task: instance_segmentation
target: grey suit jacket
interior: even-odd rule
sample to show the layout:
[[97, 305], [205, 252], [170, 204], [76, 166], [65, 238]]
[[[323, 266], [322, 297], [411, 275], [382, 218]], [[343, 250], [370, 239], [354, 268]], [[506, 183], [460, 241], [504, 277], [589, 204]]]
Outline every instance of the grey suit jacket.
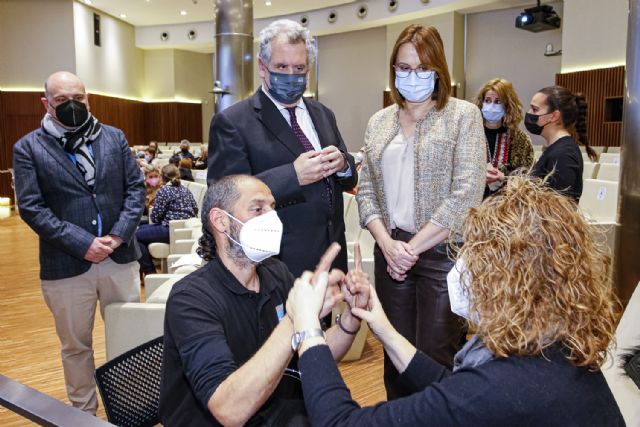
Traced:
[[40, 276], [42, 280], [55, 280], [76, 276], [85, 272], [90, 268], [91, 262], [85, 260], [84, 255], [98, 233], [98, 212], [102, 220], [102, 235], [112, 234], [123, 238], [123, 244], [109, 256], [117, 263], [127, 263], [138, 259], [141, 254], [134, 235], [144, 208], [145, 192], [143, 177], [132, 156], [123, 131], [103, 124], [101, 133], [92, 145], [96, 168], [96, 182], [93, 191], [87, 184], [84, 178], [56, 140], [39, 128], [23, 137], [13, 147], [13, 162], [17, 200], [21, 217], [40, 236]]

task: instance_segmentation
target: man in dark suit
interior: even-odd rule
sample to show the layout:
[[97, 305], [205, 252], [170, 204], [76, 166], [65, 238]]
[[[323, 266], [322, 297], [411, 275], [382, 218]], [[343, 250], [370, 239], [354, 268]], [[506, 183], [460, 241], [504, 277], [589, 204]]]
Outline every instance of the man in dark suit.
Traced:
[[308, 31], [297, 22], [279, 19], [260, 32], [259, 73], [263, 84], [252, 97], [242, 101], [215, 115], [210, 125], [208, 178], [210, 182], [231, 174], [253, 174], [268, 185], [276, 201], [276, 208], [284, 226], [280, 257], [294, 276], [298, 276], [305, 270], [311, 270], [331, 242], [338, 241], [343, 249], [334, 263], [334, 267], [347, 271], [347, 262], [342, 192], [353, 188], [357, 181], [357, 174], [352, 156], [348, 154], [331, 110], [316, 101], [303, 98], [311, 60], [314, 56], [315, 47]]
[[139, 249], [134, 235], [144, 208], [145, 190], [141, 173], [137, 167], [122, 131], [102, 124], [89, 113], [88, 95], [79, 77], [67, 72], [58, 72], [51, 75], [45, 84], [45, 97], [41, 98], [46, 111], [40, 128], [26, 135], [15, 144], [13, 151], [16, 193], [21, 217], [40, 237], [40, 276], [44, 298], [53, 315], [62, 349], [61, 353], [68, 397], [74, 406], [95, 415], [97, 400], [93, 375], [95, 370], [92, 346], [92, 334], [96, 305], [99, 299], [101, 312], [109, 303], [139, 301]]

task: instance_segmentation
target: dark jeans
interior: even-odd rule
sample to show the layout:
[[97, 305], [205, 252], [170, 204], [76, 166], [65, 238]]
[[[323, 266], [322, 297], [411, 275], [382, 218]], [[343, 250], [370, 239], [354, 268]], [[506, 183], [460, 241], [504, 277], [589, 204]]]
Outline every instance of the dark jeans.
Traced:
[[[466, 322], [451, 311], [447, 287], [446, 276], [455, 263], [449, 259], [449, 244], [441, 243], [420, 255], [418, 261], [408, 273], [405, 282], [398, 282], [392, 279], [387, 272], [387, 264], [381, 249], [376, 245], [374, 250], [376, 290], [384, 310], [394, 328], [418, 349], [448, 368], [452, 368], [454, 355], [464, 344], [466, 333]], [[411, 390], [407, 389], [398, 379], [399, 374], [385, 351], [384, 360], [384, 379], [388, 401], [411, 394]], [[401, 230], [393, 230], [391, 237], [397, 240], [408, 241], [414, 236]]]
[[139, 243], [142, 254], [141, 258], [139, 259], [140, 267], [140, 271], [145, 274], [152, 274], [156, 272], [156, 270], [151, 256], [148, 249], [148, 245], [151, 243], [169, 243], [169, 228], [161, 224], [141, 224], [136, 233], [136, 237]]

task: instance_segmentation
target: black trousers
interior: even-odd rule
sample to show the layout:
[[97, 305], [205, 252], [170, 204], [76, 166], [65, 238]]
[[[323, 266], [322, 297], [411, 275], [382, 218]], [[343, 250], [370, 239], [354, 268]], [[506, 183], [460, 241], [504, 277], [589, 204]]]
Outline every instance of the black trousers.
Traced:
[[[418, 260], [412, 269], [408, 271], [405, 281], [399, 282], [392, 279], [387, 272], [387, 263], [380, 248], [376, 244], [374, 251], [376, 290], [384, 310], [394, 328], [420, 350], [451, 370], [454, 356], [464, 343], [466, 335], [466, 325], [464, 320], [451, 311], [448, 293], [446, 278], [454, 263], [449, 257], [450, 251], [448, 243], [441, 243], [420, 255]], [[385, 351], [384, 358], [384, 380], [388, 400], [406, 396], [413, 393], [399, 381], [399, 375]], [[392, 231], [391, 237], [397, 240], [409, 241], [413, 234], [397, 229]]]

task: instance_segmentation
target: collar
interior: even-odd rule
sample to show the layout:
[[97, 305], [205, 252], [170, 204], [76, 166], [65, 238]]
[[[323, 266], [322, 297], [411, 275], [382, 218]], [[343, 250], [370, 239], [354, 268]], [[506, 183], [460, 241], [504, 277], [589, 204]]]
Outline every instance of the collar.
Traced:
[[[282, 112], [284, 110], [291, 107], [287, 107], [282, 104], [273, 98], [268, 91], [268, 89], [266, 88], [264, 83], [261, 84], [261, 89], [264, 94], [272, 101], [278, 110]], [[303, 97], [301, 97], [295, 105], [297, 108], [301, 108], [303, 110], [308, 111], [306, 106], [304, 102], [303, 101]]]
[[[219, 270], [221, 274], [219, 278], [222, 285], [228, 290], [234, 294], [239, 295], [246, 295], [251, 293], [256, 294], [255, 292], [249, 290], [239, 282], [239, 281], [233, 274], [224, 264], [217, 255], [206, 264], [211, 268], [215, 268]], [[268, 277], [265, 273], [268, 269], [262, 264], [270, 261], [268, 259], [256, 265], [256, 271], [260, 281], [260, 291], [258, 295], [264, 294], [267, 295], [271, 293], [275, 288], [270, 277]]]

